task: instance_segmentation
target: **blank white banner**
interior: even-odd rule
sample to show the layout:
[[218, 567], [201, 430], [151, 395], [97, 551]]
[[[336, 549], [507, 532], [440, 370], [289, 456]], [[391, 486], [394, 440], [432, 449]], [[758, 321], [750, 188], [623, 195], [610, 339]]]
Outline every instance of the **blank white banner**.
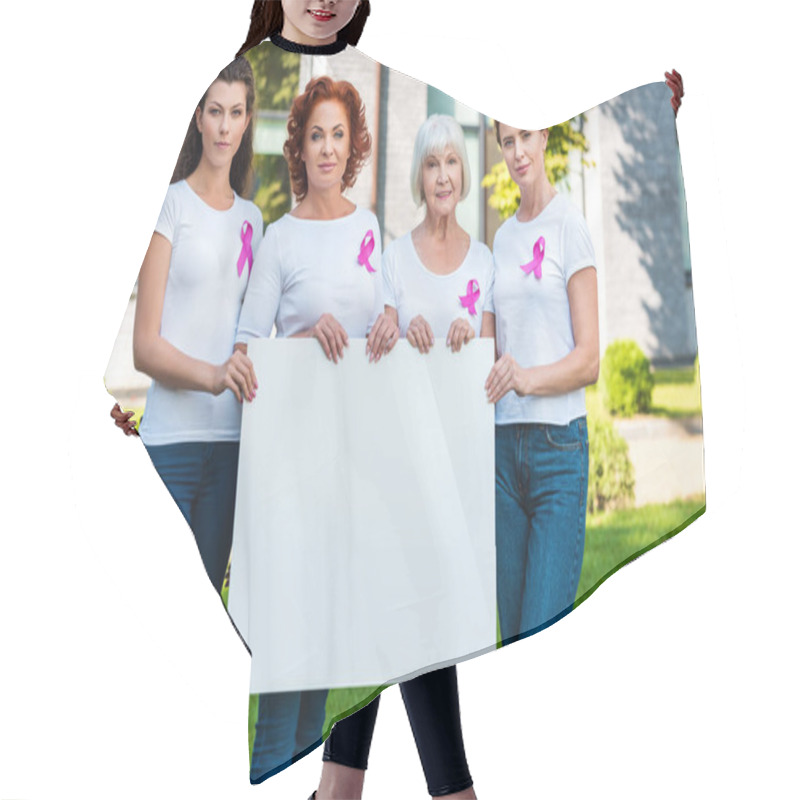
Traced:
[[368, 363], [364, 340], [353, 339], [339, 364], [328, 361], [316, 340], [259, 339], [248, 344], [259, 384], [257, 398], [244, 407], [228, 608], [233, 620], [252, 650], [251, 693], [377, 685], [397, 681], [496, 647], [496, 616], [494, 525], [494, 407], [487, 402], [483, 385], [493, 362], [493, 340], [474, 340], [459, 353], [451, 353], [440, 340], [429, 354], [421, 355], [403, 340], [378, 363]]

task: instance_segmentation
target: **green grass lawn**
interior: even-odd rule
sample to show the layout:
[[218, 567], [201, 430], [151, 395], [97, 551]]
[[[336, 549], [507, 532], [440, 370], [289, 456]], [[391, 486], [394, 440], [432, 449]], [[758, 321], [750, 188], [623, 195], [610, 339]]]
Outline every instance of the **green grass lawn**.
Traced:
[[620, 568], [647, 550], [676, 534], [705, 511], [705, 499], [702, 495], [665, 504], [654, 504], [632, 509], [627, 509], [590, 516], [587, 520], [586, 539], [583, 565], [577, 595], [576, 605], [586, 600], [603, 581]]
[[[679, 418], [701, 415], [700, 385], [694, 381], [694, 367], [690, 367], [655, 369], [653, 373], [655, 383], [652, 396], [652, 407], [649, 413], [655, 416]], [[587, 387], [586, 394], [587, 415], [597, 419], [608, 419], [612, 418], [605, 408], [597, 385]]]
[[333, 722], [344, 716], [354, 707], [360, 708], [366, 705], [380, 693], [384, 687], [373, 687], [334, 689], [329, 692], [326, 707], [326, 716], [322, 734], [327, 735]]
[[680, 417], [693, 416], [701, 414], [701, 407], [700, 384], [694, 380], [694, 367], [666, 369], [654, 370], [655, 385], [653, 391], [651, 413], [660, 416], [666, 416], [676, 418]]
[[[334, 722], [343, 716], [352, 709], [358, 710], [372, 700], [384, 687], [365, 687], [360, 688], [334, 689], [329, 692], [326, 704], [326, 715], [322, 733], [323, 737], [327, 737]], [[255, 732], [255, 727], [258, 714], [258, 695], [250, 695], [249, 712], [249, 746], [251, 759]]]
[[[350, 713], [364, 706], [377, 696], [383, 687], [364, 687], [359, 688], [333, 689], [329, 691], [326, 704], [326, 714], [322, 732], [323, 738], [327, 737], [334, 722]], [[252, 760], [252, 751], [255, 734], [255, 727], [258, 714], [258, 695], [250, 695], [249, 712], [249, 741], [250, 755]]]
[[587, 387], [585, 397], [587, 413], [587, 417], [597, 420], [601, 419], [608, 420], [612, 420], [611, 416], [603, 404], [602, 397], [596, 384]]

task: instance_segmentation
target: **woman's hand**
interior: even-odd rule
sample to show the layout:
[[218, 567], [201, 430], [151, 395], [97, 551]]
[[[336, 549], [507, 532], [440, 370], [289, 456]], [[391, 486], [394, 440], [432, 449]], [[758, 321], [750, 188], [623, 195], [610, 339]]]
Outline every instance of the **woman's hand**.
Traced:
[[681, 100], [684, 95], [682, 76], [674, 69], [670, 72], [665, 72], [666, 83], [672, 92], [671, 104], [675, 115], [677, 116], [678, 110], [681, 104]]
[[241, 403], [245, 398], [249, 401], [254, 400], [257, 383], [253, 363], [240, 349], [236, 349], [227, 361], [220, 365], [215, 367], [212, 385], [212, 394], [219, 395], [227, 389], [231, 390]]
[[451, 323], [447, 337], [446, 344], [454, 352], [459, 352], [462, 345], [466, 345], [475, 335], [473, 326], [465, 318], [458, 318]]
[[134, 412], [130, 411], [124, 412], [118, 403], [115, 403], [109, 415], [114, 419], [115, 425], [123, 431], [126, 436], [139, 436], [135, 421], [133, 420]]
[[327, 313], [322, 315], [314, 327], [310, 330], [309, 335], [318, 340], [322, 347], [328, 359], [336, 363], [343, 357], [344, 349], [349, 343], [348, 335], [342, 325], [331, 314]]
[[408, 327], [406, 337], [410, 344], [422, 353], [428, 353], [435, 342], [432, 330], [427, 321], [420, 314], [411, 320]]
[[366, 352], [369, 356], [369, 362], [378, 362], [383, 355], [389, 353], [399, 339], [399, 329], [395, 320], [387, 313], [381, 313], [376, 320], [367, 339], [366, 348]]
[[505, 354], [493, 365], [485, 384], [488, 400], [492, 403], [496, 403], [512, 389], [520, 396], [527, 394], [525, 383], [525, 372], [511, 355]]

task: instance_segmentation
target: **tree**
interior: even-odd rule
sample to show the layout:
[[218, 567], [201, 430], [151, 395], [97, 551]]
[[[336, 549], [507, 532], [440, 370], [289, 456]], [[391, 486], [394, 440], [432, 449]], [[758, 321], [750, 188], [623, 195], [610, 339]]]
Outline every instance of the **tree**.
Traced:
[[[248, 51], [245, 55], [254, 71], [256, 95], [256, 111], [288, 111], [298, 91], [299, 79], [300, 55], [271, 47], [255, 48]], [[254, 201], [261, 210], [265, 223], [273, 222], [291, 209], [291, 197], [287, 189], [289, 185], [288, 169], [282, 155], [262, 154], [254, 156]]]
[[[588, 152], [589, 144], [581, 128], [586, 117], [582, 114], [570, 120], [550, 127], [547, 148], [545, 155], [545, 170], [548, 178], [552, 184], [556, 185], [560, 182], [568, 180], [569, 170], [569, 160], [571, 151], [576, 150], [581, 153]], [[481, 186], [493, 189], [488, 201], [490, 206], [498, 211], [501, 221], [508, 218], [518, 209], [520, 198], [520, 190], [510, 177], [505, 161], [501, 161], [491, 168], [490, 172], [483, 178]], [[584, 164], [594, 166], [593, 162], [582, 160]]]
[[288, 52], [272, 47], [255, 47], [244, 54], [254, 71], [257, 108], [270, 111], [279, 110], [288, 111], [294, 98], [298, 93], [299, 78], [300, 54]]

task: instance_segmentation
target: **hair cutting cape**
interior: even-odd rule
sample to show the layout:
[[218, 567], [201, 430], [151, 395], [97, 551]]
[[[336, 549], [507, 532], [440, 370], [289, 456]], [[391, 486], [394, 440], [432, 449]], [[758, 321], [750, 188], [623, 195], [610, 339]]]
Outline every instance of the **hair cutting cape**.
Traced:
[[[257, 399], [243, 407], [233, 543], [222, 600], [251, 655], [250, 747], [264, 697], [326, 690], [324, 723], [303, 732], [271, 763], [261, 761], [250, 777], [262, 781], [320, 744], [335, 721], [363, 706], [387, 685], [502, 647], [498, 611], [505, 573], [498, 568], [497, 545], [506, 533], [495, 507], [495, 411], [482, 388], [496, 355], [493, 341], [476, 339], [455, 355], [440, 340], [424, 357], [402, 340], [378, 365], [367, 362], [363, 340], [353, 340], [340, 364], [328, 362], [316, 340], [274, 339], [274, 335], [248, 344], [260, 384]], [[547, 167], [557, 189], [581, 215], [594, 253], [599, 293], [601, 378], [585, 395], [589, 449], [585, 546], [578, 559], [579, 579], [576, 595], [505, 643], [545, 628], [577, 606], [622, 565], [684, 528], [705, 510], [701, 419], [689, 248], [680, 160], [669, 90], [659, 82], [626, 93], [550, 130]], [[424, 213], [412, 198], [410, 175], [416, 132], [431, 113], [450, 114], [464, 129], [472, 186], [458, 208], [459, 221], [472, 237], [492, 248], [501, 223], [513, 215], [517, 198], [495, 138], [493, 121], [428, 85], [380, 65], [350, 46], [331, 56], [288, 51], [267, 40], [246, 54], [255, 72], [257, 95], [253, 199], [268, 227], [290, 211], [292, 194], [283, 149], [290, 103], [312, 77], [324, 74], [353, 84], [364, 102], [373, 152], [346, 196], [378, 219], [372, 239], [384, 247], [413, 229]], [[106, 376], [107, 387], [126, 408], [142, 408], [147, 380], [133, 371], [129, 336], [134, 298]], [[366, 232], [351, 260], [366, 280], [380, 280], [381, 247], [371, 249]], [[520, 281], [542, 281], [538, 271], [557, 243], [535, 241], [519, 266]], [[465, 315], [485, 287], [465, 280], [462, 295], [453, 298], [453, 317]], [[245, 243], [237, 241], [231, 252], [231, 271], [242, 260]], [[316, 268], [324, 269], [330, 255], [320, 248]], [[548, 335], [545, 315], [531, 328]]]

